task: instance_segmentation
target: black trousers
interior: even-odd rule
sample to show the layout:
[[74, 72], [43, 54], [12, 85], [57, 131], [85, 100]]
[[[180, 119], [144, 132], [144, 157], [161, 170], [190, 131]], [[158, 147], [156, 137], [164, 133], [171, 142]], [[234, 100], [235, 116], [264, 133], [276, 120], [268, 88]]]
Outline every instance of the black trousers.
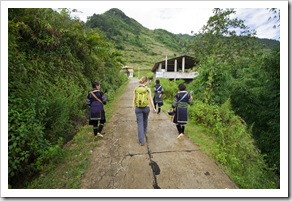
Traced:
[[94, 120], [96, 121], [91, 121], [91, 125], [93, 125], [93, 131], [95, 137], [97, 134], [97, 133], [101, 133], [102, 130], [104, 126], [105, 120]]
[[185, 127], [184, 124], [177, 124], [176, 126], [179, 134], [183, 133], [184, 134]]
[[154, 107], [156, 110], [158, 104], [158, 113], [162, 112], [161, 111], [161, 107], [163, 104], [163, 102], [155, 102], [155, 98], [153, 98]]

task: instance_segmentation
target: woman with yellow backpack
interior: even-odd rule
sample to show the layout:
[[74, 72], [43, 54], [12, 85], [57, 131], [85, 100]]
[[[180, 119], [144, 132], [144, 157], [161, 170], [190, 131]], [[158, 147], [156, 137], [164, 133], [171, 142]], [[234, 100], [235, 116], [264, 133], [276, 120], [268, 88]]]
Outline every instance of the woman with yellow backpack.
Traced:
[[135, 88], [135, 91], [133, 101], [133, 105], [135, 108], [135, 112], [137, 121], [138, 129], [138, 134], [139, 144], [144, 147], [145, 141], [145, 136], [147, 132], [148, 121], [149, 111], [150, 113], [149, 103], [150, 103], [152, 107], [154, 112], [156, 112], [152, 98], [151, 92], [150, 88], [147, 87], [148, 83], [148, 78], [144, 75], [139, 81], [139, 86]]

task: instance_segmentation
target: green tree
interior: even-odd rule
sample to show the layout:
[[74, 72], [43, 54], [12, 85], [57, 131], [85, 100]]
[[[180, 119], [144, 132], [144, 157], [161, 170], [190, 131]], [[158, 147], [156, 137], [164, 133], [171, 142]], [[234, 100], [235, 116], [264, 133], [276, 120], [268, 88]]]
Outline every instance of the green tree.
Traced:
[[39, 172], [47, 163], [59, 161], [54, 159], [62, 156], [61, 146], [74, 136], [78, 127], [86, 122], [85, 113], [83, 106], [87, 93], [91, 88], [91, 81], [96, 80], [101, 81], [108, 96], [112, 97], [116, 90], [126, 79], [119, 71], [123, 61], [120, 54], [109, 40], [104, 37], [102, 33], [94, 30], [86, 30], [78, 19], [71, 19], [70, 14], [75, 10], [63, 9], [58, 12], [51, 9], [40, 9], [8, 9], [8, 16], [8, 107], [8, 131], [8, 142], [9, 182], [13, 187], [17, 187], [20, 177], [24, 178], [22, 183]]
[[249, 61], [241, 71], [241, 77], [233, 81], [232, 93], [231, 98], [233, 107], [237, 114], [243, 117], [248, 124], [252, 127], [254, 137], [257, 145], [265, 156], [265, 158], [271, 168], [275, 169], [279, 175], [280, 167], [280, 67], [280, 49], [276, 48], [270, 53], [257, 57], [258, 61], [250, 62]]
[[234, 9], [228, 9], [224, 10], [218, 8], [213, 10], [214, 15], [210, 17], [206, 25], [200, 30], [199, 34], [195, 35], [195, 42], [190, 45], [189, 50], [197, 57], [200, 62], [198, 69], [201, 75], [196, 81], [200, 85], [196, 88], [197, 92], [204, 94], [203, 100], [208, 103], [224, 103], [229, 97], [228, 85], [232, 75], [236, 70], [238, 58], [243, 57], [253, 57], [257, 47], [254, 38], [255, 32], [250, 30], [246, 25], [245, 27], [243, 20], [236, 18], [231, 18], [231, 15], [235, 13]]
[[[232, 106], [238, 115], [241, 116], [251, 129], [257, 145], [265, 156], [266, 161], [270, 167], [279, 171], [279, 91], [279, 65], [280, 53], [278, 48], [272, 52], [256, 42], [255, 32], [250, 30], [244, 25], [242, 20], [232, 18], [229, 16], [235, 12], [231, 9], [224, 10], [218, 9], [214, 9], [214, 16], [210, 17], [208, 23], [202, 28], [201, 33], [196, 36], [196, 41], [191, 46], [192, 53], [199, 58], [200, 62], [198, 69], [200, 76], [190, 86], [194, 90], [197, 97], [209, 104], [220, 105], [230, 98]], [[272, 145], [276, 149], [269, 149]]]

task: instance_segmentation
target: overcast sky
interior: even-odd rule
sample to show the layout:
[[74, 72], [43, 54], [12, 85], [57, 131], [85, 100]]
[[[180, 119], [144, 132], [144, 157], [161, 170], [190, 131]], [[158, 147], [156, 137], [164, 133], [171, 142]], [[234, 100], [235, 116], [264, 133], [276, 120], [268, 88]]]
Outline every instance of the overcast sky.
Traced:
[[[191, 32], [197, 33], [208, 21], [209, 17], [213, 15], [212, 11], [213, 7], [199, 7], [194, 3], [187, 7], [186, 8], [184, 3], [181, 4], [177, 3], [177, 7], [173, 7], [167, 8], [167, 3], [165, 8], [157, 7], [153, 6], [153, 7], [146, 6], [142, 7], [130, 7], [127, 5], [117, 5], [113, 4], [109, 2], [96, 3], [92, 8], [76, 8], [79, 12], [76, 13], [82, 21], [86, 21], [88, 16], [92, 16], [94, 14], [101, 14], [112, 8], [117, 8], [124, 12], [129, 17], [134, 19], [145, 27], [152, 30], [159, 28], [164, 29], [175, 34], [191, 34]], [[259, 38], [266, 38], [279, 40], [280, 36], [280, 28], [275, 29], [272, 25], [275, 25], [275, 21], [269, 21], [269, 17], [273, 17], [273, 14], [269, 12], [266, 8], [239, 8], [233, 7], [237, 12], [235, 17], [245, 20], [245, 24], [251, 29], [255, 29]]]
[[[112, 8], [117, 8], [124, 12], [129, 17], [134, 19], [147, 28], [152, 30], [159, 28], [164, 29], [175, 34], [191, 34], [192, 30], [195, 34], [206, 24], [209, 17], [213, 15], [212, 10], [214, 8], [234, 8], [237, 12], [236, 17], [245, 21], [245, 25], [251, 29], [255, 29], [259, 38], [280, 39], [280, 29], [287, 30], [288, 24], [285, 24], [288, 16], [288, 1], [241, 1], [237, 0], [231, 1], [194, 1], [142, 1], [137, 1], [6, 1], [2, 5], [15, 8], [66, 8], [77, 9], [79, 18], [83, 21], [86, 21], [87, 17], [96, 14], [101, 14]], [[268, 21], [269, 17], [273, 16], [272, 13], [268, 12], [267, 8], [277, 8], [281, 9], [285, 8], [281, 14], [281, 22], [285, 17], [284, 26], [280, 26], [280, 28], [274, 29], [275, 21]], [[3, 1], [1, 1], [1, 7]]]

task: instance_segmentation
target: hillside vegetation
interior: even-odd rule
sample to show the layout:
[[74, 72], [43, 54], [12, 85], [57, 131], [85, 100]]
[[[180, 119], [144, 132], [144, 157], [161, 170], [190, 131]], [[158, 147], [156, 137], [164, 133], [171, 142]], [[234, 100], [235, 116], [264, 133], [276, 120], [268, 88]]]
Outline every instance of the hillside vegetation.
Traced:
[[[97, 28], [105, 33], [106, 37], [115, 43], [116, 48], [122, 50], [124, 56], [126, 60], [126, 65], [133, 66], [137, 71], [137, 68], [144, 69], [149, 73], [155, 62], [164, 60], [166, 55], [170, 58], [184, 54], [195, 57], [198, 57], [194, 53], [190, 51], [190, 46], [197, 38], [196, 34], [193, 36], [185, 34], [174, 34], [162, 29], [150, 30], [144, 27], [134, 19], [130, 18], [120, 10], [116, 8], [113, 8], [103, 14], [94, 14], [90, 16], [85, 24], [85, 28]], [[279, 42], [274, 40], [254, 38], [256, 42], [264, 45], [268, 50], [278, 46]]]
[[115, 42], [116, 48], [123, 51], [123, 55], [126, 59], [126, 65], [133, 66], [136, 71], [139, 66], [140, 70], [144, 69], [149, 70], [153, 67], [154, 63], [158, 61], [164, 60], [166, 55], [173, 57], [176, 53], [178, 55], [183, 53], [183, 49], [181, 49], [186, 43], [187, 40], [191, 38], [191, 36], [180, 37], [179, 35], [175, 35], [165, 30], [159, 29], [154, 30], [150, 30], [144, 27], [136, 21], [126, 16], [123, 12], [118, 9], [112, 9], [101, 15], [95, 14], [88, 19], [85, 25], [86, 28], [97, 28], [104, 32], [109, 39]]
[[[79, 126], [86, 124], [84, 103], [88, 92], [91, 88], [91, 82], [97, 80], [101, 82], [102, 88], [106, 93], [110, 102], [114, 98], [116, 90], [128, 79], [123, 75], [119, 73], [123, 60], [119, 51], [115, 49], [113, 44], [99, 30], [85, 30], [79, 21], [71, 19], [67, 10], [63, 10], [60, 14], [50, 9], [9, 9], [8, 70], [9, 74], [8, 83], [8, 107], [9, 118], [8, 123], [8, 141], [9, 153], [8, 157], [9, 165], [8, 171], [10, 184], [14, 186], [37, 174], [41, 170], [51, 161], [57, 161], [61, 154], [62, 146], [74, 137]], [[20, 176], [24, 180], [19, 180]]]
[[[206, 138], [211, 139], [214, 152], [209, 153], [241, 188], [279, 188], [280, 162], [280, 51], [278, 41], [256, 38], [255, 33], [247, 28], [240, 19], [230, 20], [229, 16], [235, 12], [229, 9], [214, 9], [214, 14], [200, 32], [192, 36], [186, 35], [176, 35], [161, 29], [149, 30], [117, 9], [112, 9], [101, 15], [92, 15], [86, 23], [70, 18], [70, 10], [64, 9], [59, 13], [49, 9], [9, 9], [8, 15], [9, 23], [8, 63], [9, 77], [8, 81], [9, 99], [8, 119], [9, 183], [12, 188], [22, 187], [40, 172], [49, 164], [57, 164], [63, 156], [63, 146], [75, 136], [79, 128], [87, 123], [84, 103], [87, 93], [91, 88], [91, 81], [100, 80], [102, 89], [107, 94], [109, 102], [113, 101], [120, 86], [126, 82], [127, 78], [119, 72], [122, 65], [134, 66], [136, 72], [140, 68], [141, 74], [152, 77], [151, 69], [154, 63], [165, 59], [165, 55], [171, 56], [185, 54], [194, 57], [200, 61], [196, 68], [200, 74], [198, 78], [187, 84], [188, 90], [194, 91], [195, 104], [190, 111], [190, 117], [194, 125], [199, 125], [207, 129]], [[177, 85], [184, 80], [173, 81], [161, 80], [166, 89], [165, 100], [169, 105], [177, 90]], [[240, 35], [231, 31], [229, 27], [241, 29]], [[198, 138], [194, 132], [190, 138]], [[25, 178], [19, 183], [18, 177]], [[193, 130], [190, 123], [189, 129]]]

